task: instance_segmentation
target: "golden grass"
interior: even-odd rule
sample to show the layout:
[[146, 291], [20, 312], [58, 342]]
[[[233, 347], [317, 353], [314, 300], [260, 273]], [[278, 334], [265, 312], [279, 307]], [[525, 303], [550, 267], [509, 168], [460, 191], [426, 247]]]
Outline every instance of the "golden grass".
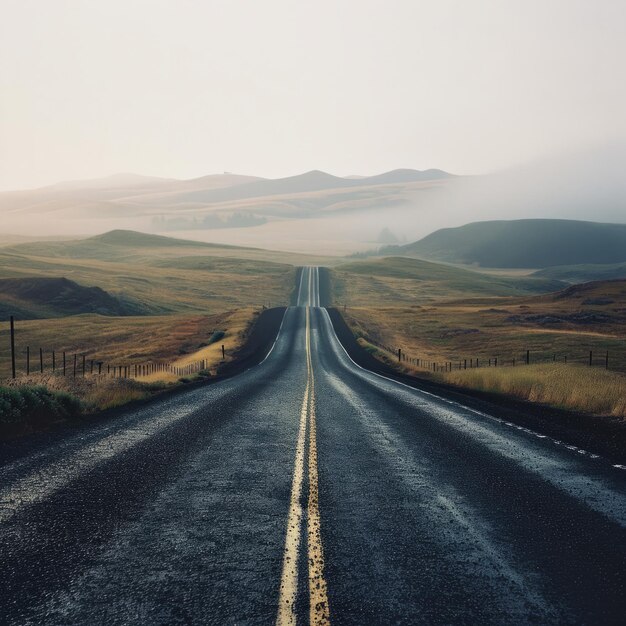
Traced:
[[91, 376], [74, 378], [70, 376], [66, 377], [44, 373], [21, 377], [15, 380], [8, 380], [3, 382], [4, 386], [15, 388], [27, 386], [45, 386], [48, 390], [68, 393], [79, 399], [86, 413], [121, 406], [131, 401], [145, 398], [155, 391], [155, 388], [133, 380], [105, 377], [107, 376]]
[[[45, 372], [49, 372], [52, 364], [52, 349], [57, 352], [57, 367], [60, 367], [63, 350], [67, 353], [68, 373], [71, 373], [73, 354], [86, 355], [87, 360], [100, 360], [111, 365], [133, 365], [159, 361], [183, 365], [206, 358], [213, 367], [221, 358], [220, 345], [224, 342], [230, 354], [240, 344], [245, 330], [259, 312], [257, 308], [248, 307], [234, 311], [211, 315], [179, 315], [148, 317], [108, 317], [90, 314], [53, 319], [18, 321], [16, 325], [16, 337], [17, 367], [20, 374], [25, 373], [25, 355], [26, 345], [31, 347], [31, 372], [39, 368], [39, 347], [43, 348]], [[4, 322], [0, 324], [0, 379], [10, 376], [10, 357], [8, 323]], [[226, 333], [224, 339], [217, 345], [207, 346], [210, 336], [218, 330]]]
[[[383, 344], [402, 348], [407, 355], [437, 362], [456, 362], [477, 357], [482, 361], [498, 357], [499, 362], [507, 364], [524, 359], [527, 350], [531, 351], [531, 361], [550, 361], [556, 356], [557, 362], [567, 358], [568, 363], [587, 363], [589, 351], [595, 353], [594, 362], [598, 365], [604, 364], [604, 355], [608, 350], [610, 369], [626, 372], [626, 339], [620, 317], [608, 324], [561, 324], [567, 328], [553, 328], [511, 321], [511, 317], [521, 312], [520, 306], [510, 300], [499, 298], [473, 305], [465, 303], [434, 303], [428, 306], [414, 307], [348, 307], [344, 316], [355, 333]], [[565, 315], [582, 311], [591, 311], [600, 307], [583, 306], [566, 302], [544, 304], [530, 297], [522, 310], [531, 315]]]
[[[509, 394], [523, 399], [588, 413], [625, 417], [626, 390], [626, 281], [613, 281], [577, 286], [558, 293], [523, 297], [487, 297], [478, 294], [454, 301], [437, 299], [427, 285], [421, 286], [412, 281], [414, 302], [423, 294], [423, 303], [410, 306], [402, 302], [388, 306], [380, 305], [381, 290], [375, 280], [369, 287], [361, 277], [351, 287], [360, 286], [364, 291], [357, 300], [368, 305], [346, 307], [344, 317], [356, 335], [374, 343], [389, 346], [391, 351], [374, 350], [375, 356], [395, 367], [420, 375], [435, 376], [462, 386]], [[416, 366], [407, 362], [398, 363], [395, 352], [398, 347], [409, 357], [441, 364], [451, 362], [454, 369], [451, 373], [434, 374], [431, 369]], [[478, 358], [482, 366], [497, 357], [500, 367], [469, 369], [469, 360]], [[501, 367], [525, 361], [526, 350], [530, 350], [531, 366]], [[459, 364], [468, 359], [468, 370], [458, 371]], [[609, 354], [609, 372], [603, 368], [607, 350]], [[588, 367], [589, 351], [593, 351], [593, 368]], [[386, 284], [388, 289], [396, 288], [393, 279]]]
[[439, 376], [442, 380], [459, 386], [510, 395], [525, 400], [542, 403], [561, 408], [596, 415], [603, 415], [626, 418], [626, 375], [597, 368], [586, 367], [581, 365], [549, 364], [540, 364], [527, 366], [492, 368], [482, 368], [470, 370], [454, 371]]
[[[42, 277], [65, 277], [85, 286], [97, 286], [115, 296], [130, 299], [149, 307], [155, 312], [169, 313], [182, 312], [216, 313], [246, 306], [260, 306], [269, 302], [274, 306], [287, 305], [295, 280], [295, 270], [292, 266], [237, 259], [216, 259], [216, 267], [208, 266], [203, 268], [163, 266], [168, 260], [150, 249], [150, 256], [121, 262], [92, 259], [8, 255], [4, 257], [0, 252], [0, 278], [35, 276]], [[207, 263], [215, 257], [206, 254]], [[184, 249], [174, 248], [180, 252]]]

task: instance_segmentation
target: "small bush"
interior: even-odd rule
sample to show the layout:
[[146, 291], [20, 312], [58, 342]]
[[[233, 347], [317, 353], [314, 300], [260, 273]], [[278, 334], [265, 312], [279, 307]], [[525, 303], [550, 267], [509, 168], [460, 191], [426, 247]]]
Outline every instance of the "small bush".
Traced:
[[70, 394], [62, 392], [52, 392], [41, 386], [27, 387], [12, 388], [0, 387], [0, 424], [13, 424], [31, 421], [47, 421], [74, 417], [80, 414], [82, 410], [82, 406], [79, 400]]
[[225, 332], [220, 330], [216, 331], [214, 331], [208, 341], [208, 345], [215, 343], [220, 340], [225, 336]]

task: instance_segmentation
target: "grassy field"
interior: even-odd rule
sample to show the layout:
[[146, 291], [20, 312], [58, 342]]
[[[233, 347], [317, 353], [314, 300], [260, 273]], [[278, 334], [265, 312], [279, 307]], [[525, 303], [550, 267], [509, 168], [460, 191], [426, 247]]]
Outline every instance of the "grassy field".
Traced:
[[579, 365], [549, 364], [542, 364], [511, 368], [482, 368], [464, 371], [454, 371], [441, 375], [442, 379], [455, 385], [497, 393], [502, 393], [522, 399], [589, 414], [626, 418], [626, 378], [624, 374]]
[[[238, 307], [287, 304], [294, 282], [294, 267], [288, 264], [261, 260], [219, 256], [225, 249], [217, 247], [190, 245], [163, 245], [159, 238], [148, 236], [146, 241], [141, 238], [115, 238], [115, 244], [97, 239], [76, 241], [65, 244], [50, 242], [43, 244], [27, 244], [0, 249], [0, 278], [39, 277], [65, 277], [84, 286], [98, 286], [125, 303], [141, 305], [154, 313], [200, 312], [209, 314], [232, 310]], [[228, 249], [230, 253], [236, 250], [243, 255], [246, 249]], [[143, 247], [136, 243], [144, 241]]]
[[[0, 381], [21, 387], [43, 385], [52, 390], [70, 393], [80, 399], [88, 410], [113, 406], [139, 398], [178, 381], [180, 373], [162, 372], [143, 377], [138, 381], [119, 380], [88, 375], [85, 379], [52, 375], [52, 351], [56, 351], [58, 367], [64, 351], [67, 355], [69, 374], [73, 368], [73, 355], [77, 353], [80, 372], [83, 354], [88, 364], [92, 360], [112, 367], [141, 365], [156, 362], [169, 363], [178, 369], [204, 360], [210, 373], [222, 359], [221, 345], [225, 345], [227, 361], [241, 344], [248, 329], [263, 306], [287, 305], [295, 283], [295, 269], [293, 265], [263, 257], [294, 258], [298, 255], [275, 255], [263, 251], [203, 244], [116, 230], [101, 237], [63, 242], [47, 241], [0, 248], [0, 278], [30, 279], [12, 294], [0, 294], [0, 306], [4, 319], [0, 320]], [[41, 280], [62, 277], [74, 282], [66, 287], [74, 293], [72, 305], [77, 314], [69, 315], [51, 305], [48, 292], [60, 283]], [[93, 304], [86, 301], [89, 291], [80, 289], [96, 286], [106, 291], [95, 299], [106, 303], [107, 293], [126, 311], [140, 311], [141, 315], [104, 315], [93, 312]], [[9, 381], [10, 369], [9, 315], [16, 316], [17, 381]], [[39, 348], [44, 352], [44, 375], [32, 373], [39, 369]], [[27, 345], [31, 352], [31, 375], [25, 377]], [[81, 294], [85, 297], [85, 312], [81, 313]]]
[[[196, 360], [217, 358], [217, 346], [206, 346], [214, 332], [221, 331], [226, 333], [222, 341], [230, 352], [236, 347], [238, 334], [258, 315], [259, 309], [245, 307], [230, 312], [208, 315], [181, 315], [134, 317], [110, 317], [95, 315], [81, 315], [50, 319], [18, 321], [16, 325], [16, 347], [18, 372], [25, 372], [25, 358], [26, 345], [31, 347], [31, 371], [39, 367], [39, 348], [43, 348], [46, 371], [51, 366], [52, 350], [57, 351], [57, 358], [64, 351], [69, 355], [86, 355], [87, 360], [99, 360], [111, 365], [130, 365], [161, 361], [183, 364]], [[7, 378], [10, 372], [9, 324], [3, 321], [0, 325], [0, 378]]]
[[[199, 375], [206, 376], [214, 375], [218, 364], [232, 359], [235, 352], [241, 346], [250, 327], [259, 313], [258, 309], [244, 308], [233, 312], [208, 316], [171, 316], [140, 318], [108, 318], [100, 316], [73, 316], [64, 318], [23, 322], [17, 328], [18, 378], [10, 381], [9, 358], [6, 324], [1, 327], [0, 380], [4, 378], [4, 386], [16, 389], [41, 386], [53, 391], [67, 393], [80, 400], [85, 411], [110, 408], [144, 397], [179, 382], [181, 376], [171, 371], [156, 372], [131, 380], [89, 373], [83, 378], [80, 358], [77, 378], [73, 377], [73, 354], [86, 354], [87, 363], [92, 359], [106, 362], [102, 372], [107, 372], [107, 364], [112, 366], [129, 365], [134, 372], [134, 365], [163, 362], [179, 368], [202, 361], [207, 365]], [[56, 346], [44, 344], [44, 374], [39, 373], [39, 346], [51, 337], [59, 338]], [[28, 377], [25, 372], [25, 345], [30, 345], [33, 353], [31, 373]], [[66, 351], [68, 358], [67, 376], [62, 376], [60, 367], [62, 351]], [[57, 373], [52, 372], [52, 347], [57, 351]], [[227, 355], [222, 360], [222, 344]], [[195, 373], [184, 378], [194, 378], [199, 374]], [[218, 337], [217, 341], [211, 342], [212, 337]]]
[[447, 265], [409, 258], [390, 257], [344, 264], [333, 269], [333, 285], [335, 302], [354, 307], [368, 307], [375, 303], [379, 306], [423, 305], [430, 302], [468, 297], [524, 295], [554, 291], [565, 285], [558, 281], [522, 276], [507, 276], [499, 274], [485, 274]]
[[[373, 344], [367, 348], [391, 364], [397, 363], [396, 351], [398, 347], [410, 358], [437, 364], [451, 363], [457, 371], [432, 373], [409, 362], [403, 362], [402, 367], [420, 375], [433, 375], [458, 385], [494, 391], [582, 411], [622, 416], [626, 387], [626, 281], [608, 281], [572, 286], [553, 293], [517, 296], [505, 295], [510, 283], [505, 282], [502, 295], [486, 297], [484, 291], [497, 290], [498, 281], [486, 287], [484, 281], [468, 277], [464, 284], [448, 281], [449, 267], [434, 268], [423, 278], [400, 278], [394, 261], [389, 264], [375, 262], [358, 264], [333, 270], [335, 301], [341, 306], [341, 295], [349, 292], [344, 317], [356, 335]], [[482, 366], [498, 361], [498, 368], [490, 367], [458, 371], [459, 365], [470, 367], [477, 358]], [[385, 296], [392, 289], [399, 294], [392, 305]], [[531, 367], [519, 365], [525, 361], [527, 349], [530, 353]], [[607, 350], [609, 354], [609, 372], [603, 369]], [[593, 352], [593, 368], [588, 367], [589, 351]], [[376, 347], [382, 344], [393, 349], [387, 352]], [[419, 268], [431, 269], [414, 265], [413, 276]]]

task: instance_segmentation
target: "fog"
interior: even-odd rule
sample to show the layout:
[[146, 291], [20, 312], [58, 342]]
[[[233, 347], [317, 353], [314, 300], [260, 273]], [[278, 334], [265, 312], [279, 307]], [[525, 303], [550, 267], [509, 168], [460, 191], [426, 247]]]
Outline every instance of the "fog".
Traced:
[[[439, 228], [457, 226], [474, 221], [533, 218], [551, 218], [626, 223], [626, 143], [615, 142], [608, 145], [597, 146], [565, 154], [557, 154], [489, 175], [458, 178], [443, 189], [414, 194], [410, 201], [400, 209], [388, 213], [389, 221], [381, 220], [379, 216], [372, 216], [371, 233], [384, 224], [402, 233], [411, 240], [418, 239]], [[365, 228], [367, 224], [361, 223], [359, 229]]]
[[[336, 190], [330, 189], [327, 196], [299, 194], [210, 205], [188, 206], [176, 203], [176, 195], [169, 205], [159, 197], [156, 208], [132, 195], [162, 188], [165, 182], [149, 180], [147, 189], [109, 189], [107, 180], [89, 185], [64, 186], [27, 192], [0, 194], [0, 209], [3, 214], [3, 235], [16, 234], [27, 236], [88, 236], [118, 228], [131, 229], [211, 242], [315, 253], [341, 255], [376, 249], [381, 229], [388, 228], [402, 242], [415, 241], [439, 228], [459, 226], [473, 221], [532, 218], [555, 218], [624, 223], [626, 219], [626, 178], [623, 174], [623, 165], [626, 161], [626, 143], [613, 143], [535, 160], [516, 167], [482, 176], [458, 176], [430, 183], [388, 185], [371, 188], [374, 199], [368, 207], [362, 207], [362, 190], [338, 203]], [[169, 220], [196, 220], [201, 228], [191, 230], [159, 231], [159, 225]], [[210, 228], [222, 218], [224, 227]], [[301, 208], [311, 202], [317, 203], [304, 212]], [[210, 220], [205, 212], [213, 210], [217, 211]], [[225, 227], [233, 223], [245, 226], [238, 228]]]

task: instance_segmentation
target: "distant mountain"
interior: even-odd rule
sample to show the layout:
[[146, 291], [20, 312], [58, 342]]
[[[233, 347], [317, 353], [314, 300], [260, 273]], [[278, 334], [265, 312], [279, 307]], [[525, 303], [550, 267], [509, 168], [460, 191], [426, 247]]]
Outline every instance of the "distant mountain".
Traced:
[[148, 176], [130, 173], [119, 173], [104, 177], [92, 179], [63, 181], [55, 184], [40, 188], [40, 190], [73, 190], [96, 189], [119, 189], [141, 187], [151, 187], [171, 184], [175, 179]]
[[456, 228], [441, 229], [416, 242], [393, 250], [394, 254], [401, 254], [460, 264], [474, 264], [486, 267], [517, 268], [542, 268], [565, 265], [621, 263], [626, 261], [626, 224], [608, 224], [569, 220], [535, 219], [475, 222]]
[[375, 176], [359, 178], [341, 178], [316, 169], [299, 175], [276, 179], [262, 179], [246, 184], [217, 189], [202, 189], [188, 193], [182, 192], [176, 195], [177, 202], [193, 202], [212, 203], [225, 202], [260, 197], [295, 194], [345, 188], [354, 188], [396, 183], [424, 182], [450, 177], [451, 175], [439, 170], [427, 170], [422, 172], [415, 170], [396, 170]]
[[621, 279], [626, 279], [626, 262], [622, 263], [610, 264], [586, 264], [550, 267], [534, 272], [533, 276], [541, 277], [559, 280], [571, 283], [584, 283], [592, 281], [601, 281]]
[[261, 177], [225, 173], [223, 174], [213, 174], [181, 181], [182, 186], [189, 188], [207, 189], [218, 188], [232, 187], [258, 181], [265, 180]]
[[368, 177], [364, 177], [358, 180], [359, 184], [368, 185], [403, 183], [430, 181], [451, 178], [453, 175], [438, 169], [430, 169], [422, 171], [409, 169], [397, 169], [381, 174]]
[[0, 313], [5, 314], [12, 314], [22, 318], [38, 318], [53, 317], [86, 313], [95, 313], [114, 316], [139, 315], [149, 312], [144, 306], [119, 299], [98, 287], [86, 287], [66, 278], [38, 277], [0, 279]]

